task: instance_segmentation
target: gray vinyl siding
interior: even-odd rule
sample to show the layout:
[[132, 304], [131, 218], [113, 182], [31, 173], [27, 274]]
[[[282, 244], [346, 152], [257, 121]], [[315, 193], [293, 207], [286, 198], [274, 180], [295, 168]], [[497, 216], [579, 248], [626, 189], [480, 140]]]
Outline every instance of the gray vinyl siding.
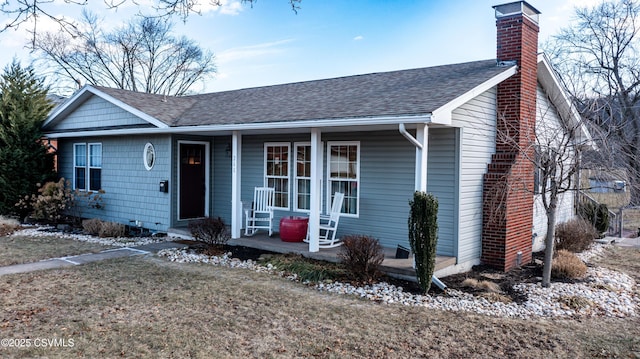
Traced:
[[345, 217], [341, 219], [338, 235], [351, 234], [364, 234], [378, 238], [383, 246], [394, 247], [399, 244], [408, 246], [408, 233], [407, 224], [409, 212], [409, 201], [413, 195], [415, 184], [415, 147], [397, 132], [398, 131], [331, 135], [324, 136], [326, 141], [345, 141], [356, 140], [360, 141], [360, 211], [359, 218], [353, 218]]
[[[101, 174], [102, 188], [105, 192], [103, 196], [105, 209], [91, 209], [85, 206], [81, 206], [81, 216], [85, 218], [100, 218], [104, 220], [118, 222], [128, 225], [133, 220], [143, 221], [144, 227], [153, 230], [167, 231], [170, 224], [170, 194], [159, 192], [159, 181], [170, 179], [170, 153], [171, 149], [169, 136], [131, 136], [127, 137], [81, 138], [60, 140], [58, 151], [59, 176], [72, 180], [73, 174], [73, 143], [102, 143], [102, 169]], [[151, 142], [155, 148], [156, 160], [154, 167], [148, 171], [143, 165], [143, 150], [146, 142]]]
[[453, 111], [452, 124], [461, 128], [460, 133], [461, 148], [460, 153], [459, 197], [458, 244], [457, 253], [458, 263], [480, 259], [481, 254], [482, 238], [482, 204], [484, 175], [491, 160], [491, 156], [495, 151], [496, 92], [494, 88], [480, 95]]
[[128, 126], [148, 126], [149, 123], [97, 96], [92, 96], [64, 119], [48, 130], [53, 131], [87, 129]]
[[213, 141], [213, 151], [212, 155], [213, 161], [212, 165], [213, 169], [212, 194], [213, 192], [212, 205], [212, 217], [221, 217], [227, 224], [231, 224], [232, 181], [231, 160], [231, 152], [227, 153], [227, 148], [231, 149], [232, 137], [215, 137]]
[[457, 236], [458, 214], [458, 196], [457, 192], [458, 180], [458, 173], [457, 129], [449, 128], [442, 129], [429, 129], [429, 144], [427, 178], [427, 192], [432, 193], [438, 200], [438, 233], [437, 254], [447, 256], [455, 256], [455, 240]]

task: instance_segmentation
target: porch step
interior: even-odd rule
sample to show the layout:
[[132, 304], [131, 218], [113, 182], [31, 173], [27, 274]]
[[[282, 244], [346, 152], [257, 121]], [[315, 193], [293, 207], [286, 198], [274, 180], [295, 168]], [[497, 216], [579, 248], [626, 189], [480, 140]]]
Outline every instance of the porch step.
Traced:
[[186, 227], [181, 227], [179, 228], [169, 228], [167, 232], [167, 236], [179, 238], [187, 240], [193, 240], [193, 236], [192, 238], [191, 233]]
[[[395, 251], [391, 257], [386, 252], [385, 258], [381, 266], [381, 270], [390, 276], [405, 280], [416, 281], [416, 273], [413, 267], [413, 259], [395, 259]], [[436, 263], [435, 272], [456, 264], [456, 257], [436, 256]]]

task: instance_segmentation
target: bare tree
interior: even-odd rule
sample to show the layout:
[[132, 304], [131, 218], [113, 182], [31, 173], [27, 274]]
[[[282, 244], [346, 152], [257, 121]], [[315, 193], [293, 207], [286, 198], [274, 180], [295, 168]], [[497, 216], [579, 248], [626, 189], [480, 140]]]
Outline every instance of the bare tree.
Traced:
[[[565, 100], [558, 94], [546, 94], [542, 97], [539, 92], [536, 118], [535, 133], [521, 133], [502, 116], [499, 116], [500, 125], [496, 134], [496, 140], [513, 148], [524, 161], [532, 165], [534, 173], [534, 184], [533, 188], [534, 202], [543, 209], [546, 217], [545, 253], [542, 286], [546, 288], [550, 286], [555, 235], [559, 206], [565, 201], [569, 201], [574, 198], [577, 187], [578, 176], [580, 165], [580, 154], [584, 147], [590, 145], [590, 136], [583, 121], [569, 108], [560, 113], [558, 108], [554, 104]], [[497, 195], [496, 200], [505, 202], [507, 191], [531, 191], [526, 178], [515, 175], [515, 181], [509, 186], [502, 186], [503, 193]], [[508, 204], [502, 202], [502, 206], [493, 206], [497, 208], [505, 208]], [[518, 139], [518, 136], [525, 136], [526, 140]], [[530, 176], [524, 172], [523, 176]]]
[[[0, 12], [5, 14], [8, 20], [0, 30], [2, 32], [11, 29], [16, 29], [24, 25], [31, 26], [29, 30], [32, 34], [32, 46], [36, 42], [38, 18], [47, 18], [57, 23], [63, 32], [72, 33], [77, 30], [77, 25], [74, 21], [54, 13], [50, 7], [54, 1], [50, 0], [7, 0], [0, 3]], [[135, 0], [103, 0], [106, 9], [116, 9], [128, 2], [138, 6], [140, 16], [146, 17], [165, 17], [179, 16], [184, 22], [191, 16], [200, 14], [202, 5], [219, 6], [225, 6], [226, 1], [220, 0], [155, 0], [150, 7], [146, 8]], [[67, 4], [85, 6], [89, 4], [89, 0], [62, 0]], [[289, 0], [290, 8], [296, 13], [300, 8], [301, 0]], [[252, 6], [258, 0], [239, 0], [243, 3], [247, 3]]]
[[535, 156], [533, 160], [536, 179], [534, 186], [534, 192], [537, 196], [536, 201], [540, 201], [547, 217], [545, 241], [545, 252], [542, 287], [550, 287], [552, 262], [558, 211], [560, 203], [575, 197], [575, 191], [579, 189], [579, 184], [580, 155], [583, 148], [587, 145], [584, 130], [585, 128], [581, 120], [573, 121], [571, 116], [565, 116], [565, 121], [554, 121], [558, 117], [549, 109], [539, 108], [539, 119], [536, 124], [536, 141]]
[[85, 12], [83, 26], [78, 26], [68, 33], [43, 33], [36, 37], [35, 48], [48, 68], [53, 69], [58, 79], [64, 79], [67, 87], [73, 87], [78, 82], [143, 92], [178, 96], [186, 94], [195, 83], [215, 73], [214, 56], [210, 53], [202, 50], [195, 42], [184, 37], [176, 38], [171, 34], [172, 24], [162, 18], [138, 18], [124, 26], [111, 32], [103, 32], [99, 22], [95, 16]]
[[582, 115], [590, 120], [595, 137], [600, 143], [598, 157], [602, 166], [612, 166], [625, 168], [629, 175], [632, 204], [640, 204], [640, 123], [640, 40], [639, 36], [640, 24], [640, 6], [637, 0], [617, 0], [602, 3], [592, 8], [576, 8], [576, 20], [545, 46], [564, 84], [575, 101]]

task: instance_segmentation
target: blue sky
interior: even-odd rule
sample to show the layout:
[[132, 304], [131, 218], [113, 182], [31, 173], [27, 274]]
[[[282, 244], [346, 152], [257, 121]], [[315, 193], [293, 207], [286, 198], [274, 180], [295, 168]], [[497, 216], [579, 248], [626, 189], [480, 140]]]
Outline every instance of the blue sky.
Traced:
[[[176, 33], [194, 39], [204, 48], [214, 52], [219, 73], [199, 90], [208, 92], [385, 71], [495, 58], [495, 20], [492, 6], [507, 1], [491, 0], [442, 0], [424, 1], [303, 0], [297, 15], [292, 11], [287, 0], [258, 0], [253, 7], [228, 0], [223, 7], [204, 11], [202, 16], [191, 16], [185, 25], [176, 18]], [[587, 5], [597, 0], [529, 0], [530, 4], [541, 11], [540, 23], [541, 27], [540, 40], [544, 41], [555, 34], [572, 19], [574, 5]], [[0, 34], [3, 50], [0, 57], [0, 64], [4, 67], [14, 55], [26, 65], [31, 61], [31, 56], [23, 47], [28, 35], [23, 31], [11, 31]], [[129, 19], [136, 11], [132, 6], [123, 6], [114, 12], [105, 9], [102, 1], [94, 1], [91, 8], [100, 16], [104, 16], [107, 26], [116, 26]], [[51, 6], [52, 13], [79, 16], [79, 7], [56, 0]], [[37, 26], [45, 29], [52, 25], [43, 22]]]

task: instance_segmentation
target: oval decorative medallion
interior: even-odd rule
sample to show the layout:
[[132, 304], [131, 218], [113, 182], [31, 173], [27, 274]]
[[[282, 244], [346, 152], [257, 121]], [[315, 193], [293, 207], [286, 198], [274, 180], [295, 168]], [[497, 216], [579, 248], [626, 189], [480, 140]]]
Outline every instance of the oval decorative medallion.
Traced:
[[148, 142], [146, 144], [144, 148], [143, 157], [143, 161], [144, 165], [147, 170], [151, 170], [155, 164], [155, 160], [156, 156], [154, 147], [152, 143]]

